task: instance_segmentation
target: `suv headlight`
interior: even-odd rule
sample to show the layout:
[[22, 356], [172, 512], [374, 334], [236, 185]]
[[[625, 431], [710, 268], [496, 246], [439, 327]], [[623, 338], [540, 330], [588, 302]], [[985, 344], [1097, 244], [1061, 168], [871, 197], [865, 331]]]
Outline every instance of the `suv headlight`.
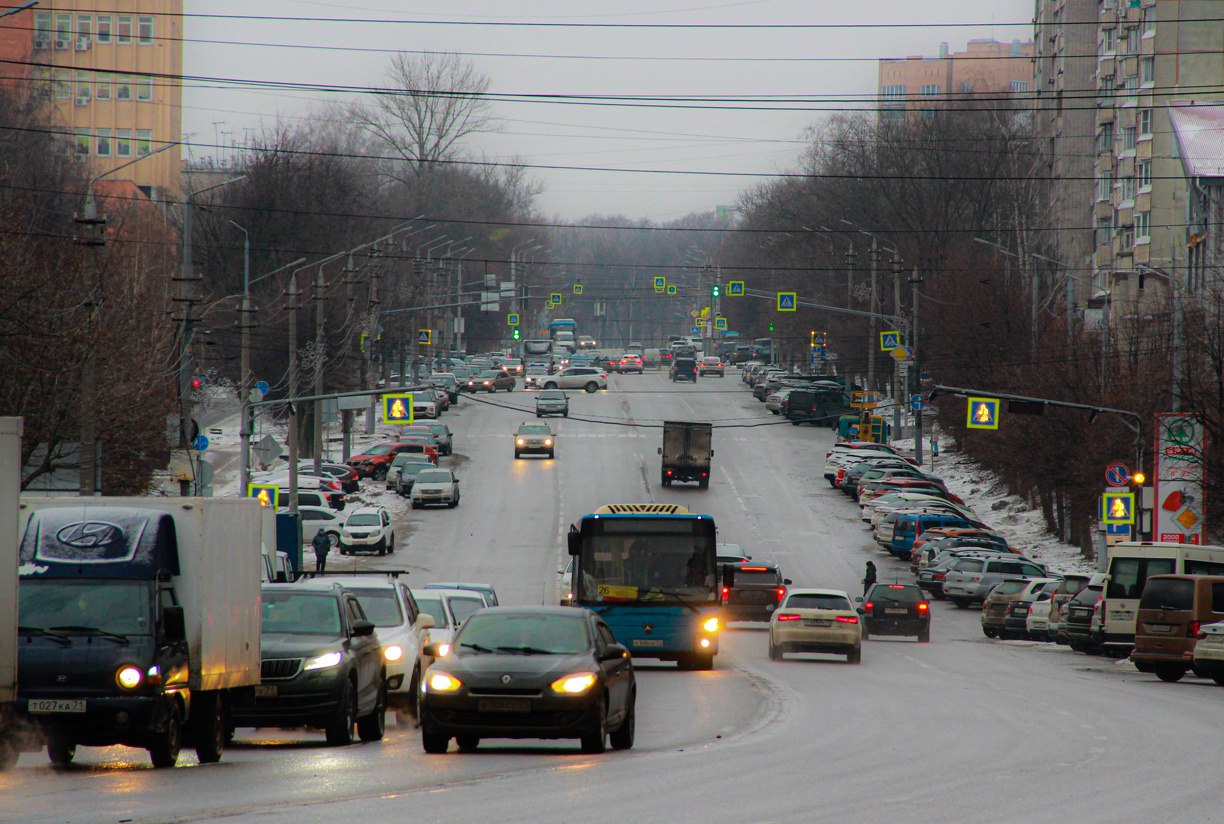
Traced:
[[306, 659], [303, 667], [304, 671], [309, 671], [333, 668], [339, 665], [342, 660], [342, 654], [336, 650], [325, 654]]
[[403, 648], [397, 644], [393, 644], [383, 648], [383, 656], [386, 661], [391, 662], [397, 662], [403, 659], [404, 653]]

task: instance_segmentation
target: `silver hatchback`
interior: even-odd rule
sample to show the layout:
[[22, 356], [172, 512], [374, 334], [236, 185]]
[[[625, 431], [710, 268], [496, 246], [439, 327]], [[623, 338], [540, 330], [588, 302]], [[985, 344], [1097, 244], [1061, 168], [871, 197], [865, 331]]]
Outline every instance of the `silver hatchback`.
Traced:
[[962, 558], [946, 571], [943, 583], [943, 594], [958, 607], [964, 608], [974, 601], [982, 601], [993, 588], [1007, 579], [1022, 578], [1039, 578], [1047, 576], [1045, 568], [1034, 561], [1020, 556], [1010, 555], [1006, 557], [990, 558]]

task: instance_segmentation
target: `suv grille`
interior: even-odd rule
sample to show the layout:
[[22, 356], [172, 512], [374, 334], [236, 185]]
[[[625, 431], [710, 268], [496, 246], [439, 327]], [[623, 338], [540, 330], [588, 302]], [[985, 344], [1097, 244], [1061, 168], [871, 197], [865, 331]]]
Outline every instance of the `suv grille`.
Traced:
[[299, 658], [291, 658], [289, 659], [264, 659], [261, 663], [261, 680], [281, 680], [293, 678], [300, 669], [303, 659]]

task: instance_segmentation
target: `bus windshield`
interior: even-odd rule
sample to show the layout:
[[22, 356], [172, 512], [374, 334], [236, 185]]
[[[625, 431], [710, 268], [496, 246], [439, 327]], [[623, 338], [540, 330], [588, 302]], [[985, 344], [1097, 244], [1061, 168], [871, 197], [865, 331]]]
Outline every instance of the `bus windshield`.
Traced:
[[575, 584], [577, 600], [581, 603], [684, 601], [689, 602], [716, 602], [718, 597], [715, 574], [715, 539], [712, 522], [707, 519], [630, 517], [593, 519], [585, 525]]

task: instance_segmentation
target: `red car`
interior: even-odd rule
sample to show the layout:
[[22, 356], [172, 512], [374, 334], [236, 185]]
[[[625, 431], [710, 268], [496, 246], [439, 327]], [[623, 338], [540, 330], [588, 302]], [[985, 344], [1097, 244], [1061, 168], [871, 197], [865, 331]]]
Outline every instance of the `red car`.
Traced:
[[346, 462], [362, 477], [370, 477], [376, 480], [384, 480], [390, 465], [396, 456], [402, 452], [414, 452], [428, 454], [433, 463], [437, 464], [437, 447], [427, 444], [421, 439], [408, 438], [403, 441], [382, 443], [369, 448], [366, 452], [352, 457]]

